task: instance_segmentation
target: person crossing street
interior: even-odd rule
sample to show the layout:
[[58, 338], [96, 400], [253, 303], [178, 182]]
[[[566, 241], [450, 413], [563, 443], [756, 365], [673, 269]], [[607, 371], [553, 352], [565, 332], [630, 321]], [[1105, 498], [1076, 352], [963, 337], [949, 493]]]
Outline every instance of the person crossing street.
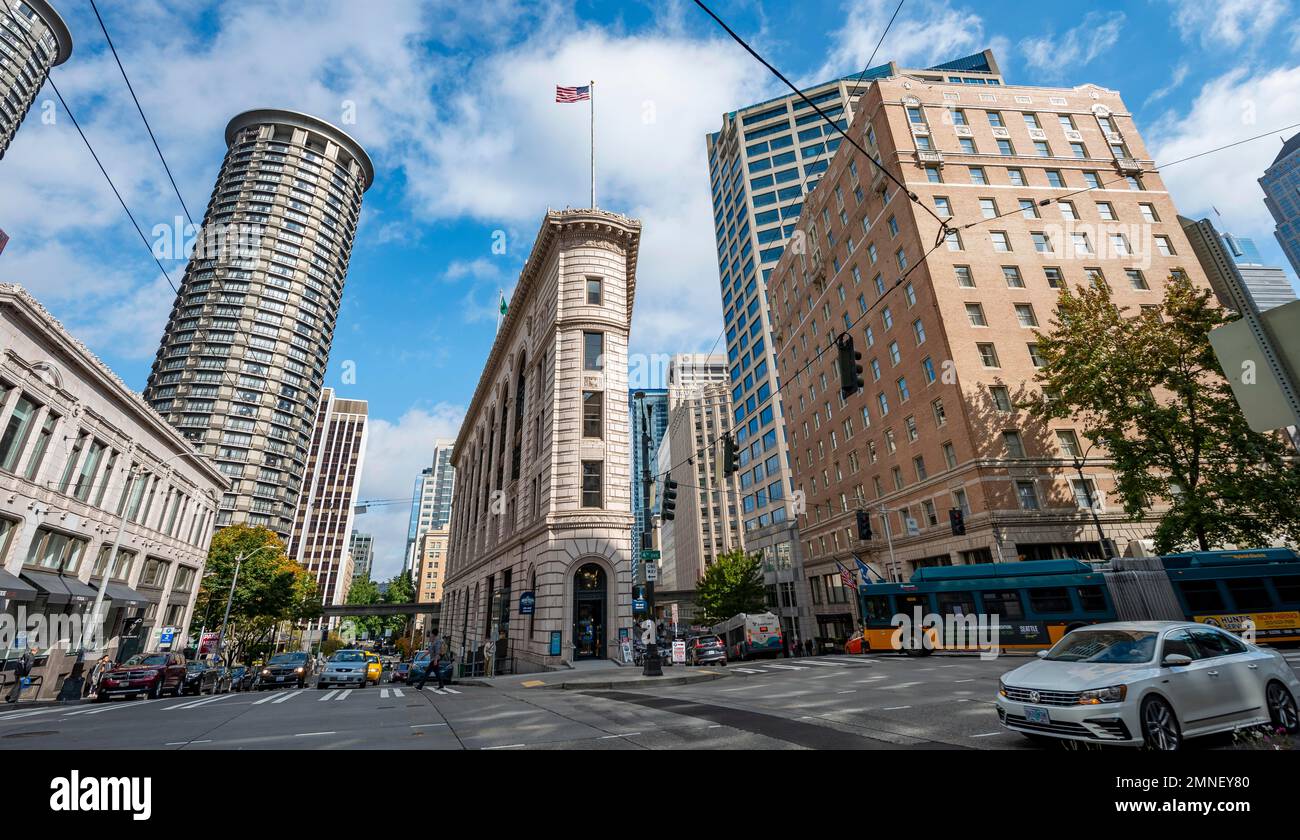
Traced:
[[443, 643], [435, 630], [431, 635], [432, 636], [429, 650], [430, 658], [428, 665], [421, 673], [416, 686], [417, 690], [422, 690], [429, 678], [432, 671], [439, 690], [445, 687], [440, 667], [442, 657]]

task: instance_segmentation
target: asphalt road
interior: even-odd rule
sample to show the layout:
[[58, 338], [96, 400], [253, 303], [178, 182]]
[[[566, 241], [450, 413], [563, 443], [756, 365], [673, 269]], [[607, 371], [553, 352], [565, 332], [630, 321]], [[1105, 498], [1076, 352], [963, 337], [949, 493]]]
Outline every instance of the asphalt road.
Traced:
[[[998, 726], [993, 701], [998, 677], [1025, 660], [1014, 656], [986, 662], [972, 656], [939, 654], [919, 659], [896, 656], [828, 657], [732, 664], [726, 678], [697, 684], [610, 691], [569, 691], [452, 686], [441, 692], [429, 684], [423, 692], [402, 684], [347, 690], [291, 689], [190, 698], [0, 709], [0, 749], [574, 749], [1035, 749], [1029, 741]], [[1300, 666], [1300, 651], [1285, 651], [1293, 666]]]

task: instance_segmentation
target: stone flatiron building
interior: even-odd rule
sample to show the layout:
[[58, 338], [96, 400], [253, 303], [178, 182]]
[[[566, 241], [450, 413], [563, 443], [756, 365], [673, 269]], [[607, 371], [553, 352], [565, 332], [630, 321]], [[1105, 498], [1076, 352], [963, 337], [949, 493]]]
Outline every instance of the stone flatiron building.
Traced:
[[232, 482], [222, 501], [217, 526], [243, 521], [288, 536], [306, 467], [309, 447], [363, 195], [373, 181], [374, 168], [362, 147], [341, 130], [314, 117], [284, 110], [253, 110], [234, 117], [225, 129], [228, 150], [204, 218], [202, 248], [191, 256], [144, 394], [154, 408], [219, 465]]
[[[621, 630], [631, 631], [631, 513], [627, 342], [631, 317], [641, 223], [605, 210], [548, 211], [517, 285], [454, 446], [457, 487], [452, 506], [450, 564], [443, 588], [440, 627], [458, 654], [494, 642], [498, 662], [519, 671], [535, 671], [575, 659], [615, 657]], [[520, 605], [524, 592], [536, 598], [531, 614]]]

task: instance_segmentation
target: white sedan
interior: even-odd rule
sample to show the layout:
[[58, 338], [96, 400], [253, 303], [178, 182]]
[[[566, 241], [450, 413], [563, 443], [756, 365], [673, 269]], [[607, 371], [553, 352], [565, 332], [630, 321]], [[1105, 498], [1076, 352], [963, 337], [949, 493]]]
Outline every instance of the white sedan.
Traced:
[[1300, 714], [1297, 710], [1300, 682], [1279, 652], [1249, 644], [1234, 635], [1205, 624], [1186, 622], [1122, 622], [1094, 625], [1072, 631], [1037, 659], [1003, 675], [995, 702], [1002, 725], [1034, 739], [1065, 739], [1175, 750], [1188, 738], [1265, 724], [1293, 733], [1300, 731]]

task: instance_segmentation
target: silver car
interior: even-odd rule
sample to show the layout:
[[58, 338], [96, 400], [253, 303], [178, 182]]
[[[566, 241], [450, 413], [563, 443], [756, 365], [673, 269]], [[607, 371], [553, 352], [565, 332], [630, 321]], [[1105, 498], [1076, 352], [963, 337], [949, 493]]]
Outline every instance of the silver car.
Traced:
[[317, 688], [322, 689], [332, 686], [347, 686], [365, 687], [367, 683], [367, 671], [368, 661], [365, 651], [348, 649], [336, 651], [326, 663], [318, 678]]
[[1293, 734], [1300, 731], [1300, 714], [1297, 710], [1300, 682], [1280, 652], [1256, 646], [1214, 626], [1191, 622], [1119, 622], [1093, 625], [1070, 632], [1040, 658], [1002, 675], [995, 701], [1001, 725], [1036, 740], [1059, 739], [1128, 745], [1168, 751], [1180, 749], [1185, 739], [1266, 724]]

